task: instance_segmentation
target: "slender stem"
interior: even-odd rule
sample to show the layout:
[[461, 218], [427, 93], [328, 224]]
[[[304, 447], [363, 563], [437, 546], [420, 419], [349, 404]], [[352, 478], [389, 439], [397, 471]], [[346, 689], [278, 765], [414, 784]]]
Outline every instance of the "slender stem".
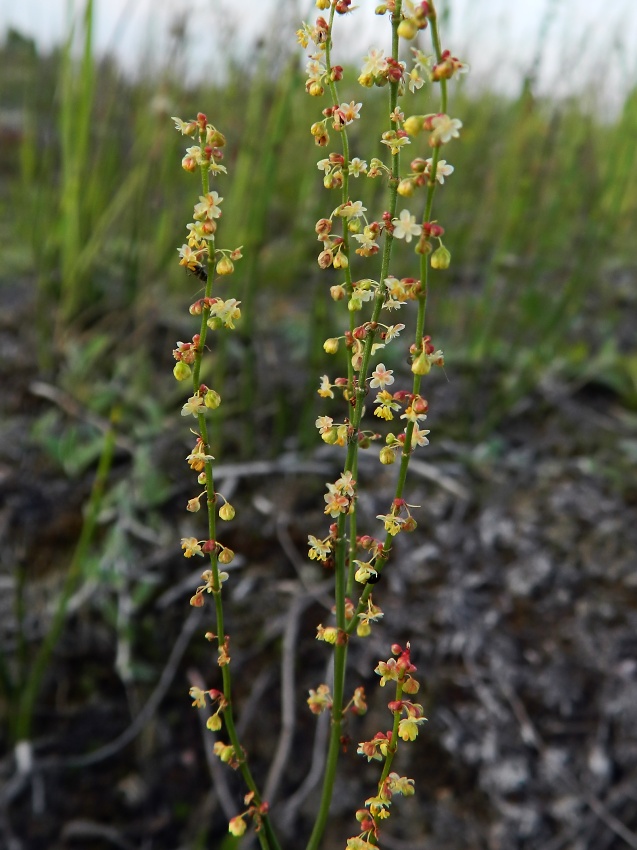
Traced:
[[[327, 822], [341, 744], [341, 736], [347, 651], [347, 635], [351, 631], [345, 617], [345, 602], [347, 593], [353, 582], [352, 563], [346, 577], [348, 553], [351, 561], [355, 545], [356, 524], [355, 518], [351, 521], [349, 547], [346, 535], [347, 516], [340, 514], [337, 521], [337, 537], [335, 547], [335, 605], [337, 640], [334, 650], [334, 677], [332, 693], [332, 714], [327, 757], [321, 799], [315, 823], [306, 850], [317, 850]], [[355, 381], [350, 357], [349, 384], [355, 395], [355, 405], [350, 421], [353, 436], [348, 445], [344, 470], [356, 475], [358, 466], [358, 435], [363, 414], [367, 378], [375, 333], [371, 331], [366, 334], [361, 365]], [[380, 270], [380, 286], [375, 299], [370, 322], [373, 326], [378, 320], [385, 298], [386, 289], [384, 281], [388, 274], [393, 238], [391, 234], [386, 231]], [[393, 154], [389, 184], [389, 213], [391, 220], [395, 217], [400, 156], [399, 152]], [[401, 16], [401, 0], [398, 0], [392, 19], [392, 56], [398, 57], [398, 26]], [[344, 165], [343, 204], [349, 199], [347, 166], [349, 162], [349, 149], [346, 131], [342, 130]], [[331, 68], [331, 50], [334, 9], [332, 5], [326, 47], [326, 63], [328, 74]], [[397, 106], [399, 83], [390, 83], [390, 115]], [[344, 250], [349, 257], [349, 234], [345, 223], [343, 229]], [[349, 262], [346, 271], [346, 289], [351, 293], [352, 283]], [[338, 98], [335, 84], [330, 82], [333, 106], [338, 106]], [[354, 317], [350, 312], [350, 333], [354, 328]]]
[[[263, 799], [245, 758], [244, 751], [235, 727], [232, 700], [232, 678], [229, 664], [222, 664], [221, 668], [222, 684], [225, 706], [221, 713], [227, 733], [238, 763], [238, 769], [246, 785], [253, 795], [252, 804], [259, 808]], [[215, 611], [216, 640], [219, 657], [227, 650], [221, 580], [219, 566], [218, 547], [213, 545], [209, 555]], [[207, 530], [209, 541], [216, 541], [216, 510], [217, 498], [212, 460], [206, 460], [204, 466], [206, 482]], [[202, 312], [198, 346], [192, 373], [193, 394], [199, 394], [201, 367], [206, 341], [210, 308], [205, 306]], [[262, 816], [262, 827], [257, 834], [262, 850], [281, 850], [268, 816]], [[214, 236], [208, 240], [207, 276], [205, 288], [205, 299], [211, 299], [215, 272], [215, 241]], [[210, 427], [204, 413], [197, 413], [199, 431], [205, 456], [212, 457]], [[208, 164], [203, 162], [200, 170], [203, 195], [207, 195], [210, 189]], [[204, 137], [203, 132], [200, 139], [203, 145]]]
[[[429, 282], [429, 262], [426, 254], [420, 254], [420, 270], [421, 290], [418, 296], [418, 309], [414, 339], [416, 347], [420, 345], [424, 334]], [[415, 423], [409, 421], [405, 430], [405, 437], [393, 500], [402, 499], [404, 492], [412, 450], [412, 437]], [[423, 223], [431, 221], [434, 197], [437, 184], [435, 177], [437, 165], [440, 157], [440, 147], [434, 147], [432, 155], [431, 173], [433, 176], [428, 185], [422, 219]], [[362, 592], [354, 615], [347, 626], [348, 635], [354, 631], [358, 622], [358, 615], [365, 611], [374, 586], [367, 584]], [[373, 564], [376, 571], [379, 575], [388, 561], [394, 536], [387, 533], [384, 540], [382, 553]], [[436, 14], [431, 2], [433, 13], [430, 22], [432, 39], [438, 62], [442, 54]], [[440, 80], [441, 94], [440, 111], [444, 113], [447, 107], [447, 80]], [[412, 395], [419, 395], [423, 376], [414, 374], [412, 384]]]

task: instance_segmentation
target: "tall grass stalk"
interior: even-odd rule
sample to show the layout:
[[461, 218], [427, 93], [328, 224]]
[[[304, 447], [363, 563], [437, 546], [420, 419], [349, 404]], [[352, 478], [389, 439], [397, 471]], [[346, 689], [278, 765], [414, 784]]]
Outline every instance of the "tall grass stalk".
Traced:
[[86, 0], [80, 27], [81, 60], [79, 68], [75, 58], [76, 26], [71, 25], [67, 42], [64, 48], [61, 74], [60, 109], [61, 168], [60, 207], [60, 265], [61, 277], [60, 317], [65, 323], [74, 317], [82, 301], [82, 278], [77, 260], [82, 250], [85, 231], [83, 216], [89, 158], [91, 153], [91, 120], [95, 88], [95, 75], [93, 53], [94, 0]]

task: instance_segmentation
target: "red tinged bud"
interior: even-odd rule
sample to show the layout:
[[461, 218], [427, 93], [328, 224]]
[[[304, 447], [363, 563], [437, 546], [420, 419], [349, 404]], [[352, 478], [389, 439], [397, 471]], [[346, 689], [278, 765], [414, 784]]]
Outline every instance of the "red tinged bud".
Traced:
[[411, 404], [412, 408], [416, 414], [427, 414], [429, 407], [427, 400], [417, 395], [413, 400]]

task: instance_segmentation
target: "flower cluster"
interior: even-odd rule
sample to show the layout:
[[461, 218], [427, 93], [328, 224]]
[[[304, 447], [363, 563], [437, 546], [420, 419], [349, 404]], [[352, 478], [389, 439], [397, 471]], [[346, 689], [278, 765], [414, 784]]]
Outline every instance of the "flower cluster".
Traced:
[[269, 812], [269, 805], [266, 801], [258, 803], [255, 798], [255, 792], [251, 791], [246, 794], [244, 798], [244, 805], [248, 806], [245, 811], [231, 819], [229, 823], [229, 830], [230, 834], [236, 837], [241, 837], [245, 832], [247, 828], [246, 819], [252, 819], [257, 833], [263, 828], [263, 817]]
[[189, 693], [193, 701], [192, 705], [197, 708], [206, 708], [206, 696], [208, 696], [213, 706], [217, 706], [214, 712], [208, 718], [206, 722], [206, 727], [212, 731], [219, 731], [222, 725], [221, 714], [228, 706], [228, 702], [222, 692], [215, 689], [203, 690], [196, 686], [191, 686]]
[[[332, 62], [332, 42], [335, 20], [354, 9], [352, 0], [315, 0], [321, 14], [297, 31], [298, 42], [308, 50], [303, 87], [314, 102], [326, 98], [309, 130], [317, 146], [327, 149], [317, 164], [325, 190], [338, 193], [315, 224], [319, 269], [330, 270], [329, 295], [342, 307], [343, 325], [322, 344], [327, 355], [341, 357], [342, 367], [321, 376], [317, 392], [322, 404], [340, 405], [341, 413], [321, 410], [314, 421], [321, 440], [341, 456], [339, 477], [326, 483], [323, 512], [329, 524], [328, 533], [307, 535], [309, 560], [333, 575], [335, 591], [330, 625], [318, 624], [316, 637], [334, 652], [333, 679], [310, 690], [306, 705], [314, 715], [330, 712], [329, 753], [318, 815], [308, 849], [316, 850], [328, 819], [337, 752], [347, 740], [342, 718], [368, 710], [364, 690], [357, 687], [350, 698], [345, 693], [348, 644], [355, 634], [364, 639], [384, 616], [372, 595], [391, 557], [394, 537], [418, 526], [404, 495], [411, 454], [429, 443], [425, 425], [429, 407], [420, 385], [433, 366], [444, 366], [444, 356], [426, 333], [426, 310], [431, 273], [449, 268], [452, 257], [442, 241], [446, 229], [433, 216], [434, 194], [455, 171], [440, 149], [459, 137], [463, 122], [448, 113], [447, 82], [467, 69], [451, 52], [441, 49], [434, 0], [386, 0], [376, 7], [377, 14], [389, 13], [393, 32], [391, 55], [370, 48], [357, 79], [363, 88], [385, 88], [388, 94], [386, 122], [376, 142], [378, 157], [353, 156], [349, 132], [369, 118], [363, 103], [338, 95], [345, 68]], [[218, 634], [205, 635], [217, 644], [222, 691], [191, 689], [192, 704], [203, 708], [209, 699], [215, 709], [207, 725], [213, 732], [225, 728], [229, 743], [216, 741], [213, 752], [223, 761], [240, 770], [250, 790], [244, 801], [246, 808], [230, 820], [229, 833], [240, 838], [251, 821], [267, 850], [278, 847], [267, 818], [268, 806], [259, 797], [232, 721], [229, 637], [224, 633], [222, 587], [229, 574], [221, 569], [235, 554], [217, 540], [217, 522], [232, 520], [236, 511], [214, 488], [214, 462], [209, 431], [216, 424], [213, 412], [221, 403], [220, 394], [199, 380], [207, 333], [234, 329], [242, 314], [240, 301], [212, 290], [233, 273], [242, 248], [220, 249], [215, 241], [223, 214], [223, 197], [209, 186], [209, 179], [223, 173], [223, 135], [201, 113], [191, 121], [174, 120], [178, 131], [198, 142], [187, 149], [181, 164], [186, 171], [200, 173], [203, 182], [184, 243], [178, 250], [180, 265], [200, 279], [205, 288], [189, 309], [201, 326], [188, 342], [178, 341], [173, 351], [175, 378], [192, 381], [192, 389], [180, 412], [192, 422], [195, 442], [186, 460], [197, 477], [198, 491], [187, 500], [186, 511], [196, 515], [204, 505], [209, 515], [205, 539], [182, 537], [183, 556], [209, 559], [190, 604], [198, 607], [212, 593]], [[414, 781], [391, 770], [397, 747], [415, 740], [425, 719], [423, 707], [411, 698], [420, 690], [408, 646], [393, 645], [391, 658], [377, 662], [380, 685], [396, 691], [388, 704], [392, 727], [359, 744], [358, 753], [383, 765], [376, 792], [356, 814], [361, 831], [346, 842], [349, 850], [367, 850], [378, 846], [379, 825], [389, 816], [393, 798], [414, 794]], [[368, 470], [359, 464], [359, 452], [382, 440], [378, 458], [383, 466], [399, 461], [389, 508], [376, 516], [376, 536], [360, 533], [358, 478]], [[398, 57], [399, 38], [410, 40], [428, 27], [432, 34], [433, 56], [414, 46], [409, 63]], [[403, 111], [402, 104], [414, 102], [426, 82], [441, 93], [435, 111], [423, 114], [422, 106]], [[395, 251], [412, 255], [413, 275], [402, 277], [392, 274]], [[376, 210], [380, 192], [363, 194], [361, 177], [378, 180], [385, 199]], [[412, 312], [416, 319], [410, 341], [403, 338]], [[389, 477], [377, 464], [375, 469], [383, 488]], [[338, 150], [329, 149], [331, 133], [338, 142]], [[403, 323], [394, 319], [400, 309]]]
[[375, 795], [365, 800], [365, 809], [359, 809], [356, 814], [361, 830], [359, 834], [348, 839], [347, 846], [351, 850], [365, 850], [378, 845], [380, 823], [389, 817], [392, 800], [395, 795], [409, 796], [414, 794], [414, 781], [389, 770], [400, 739], [405, 743], [416, 739], [420, 725], [425, 722], [422, 706], [403, 698], [403, 694], [413, 695], [418, 692], [420, 685], [412, 675], [417, 669], [411, 661], [409, 643], [404, 649], [398, 644], [392, 646], [392, 657], [387, 661], [380, 661], [375, 671], [381, 678], [381, 687], [390, 682], [396, 683], [396, 698], [388, 703], [388, 707], [394, 718], [393, 728], [387, 731], [379, 731], [371, 739], [360, 743], [357, 752], [369, 760], [384, 762], [386, 766]]

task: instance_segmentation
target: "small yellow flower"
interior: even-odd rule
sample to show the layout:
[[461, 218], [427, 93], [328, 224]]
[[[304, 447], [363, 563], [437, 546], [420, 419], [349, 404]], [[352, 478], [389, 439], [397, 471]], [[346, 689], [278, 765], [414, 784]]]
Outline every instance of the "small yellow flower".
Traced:
[[184, 416], [192, 415], [196, 417], [199, 413], [203, 412], [204, 406], [204, 400], [198, 395], [194, 395], [188, 399], [188, 401], [182, 406], [181, 415]]
[[181, 538], [181, 548], [184, 549], [184, 557], [189, 558], [195, 555], [203, 556], [203, 552], [200, 543], [193, 537]]
[[398, 730], [399, 737], [404, 741], [411, 741], [415, 740], [418, 734], [418, 726], [424, 722], [426, 719], [422, 717], [418, 718], [407, 717], [400, 720]]
[[230, 521], [234, 518], [235, 514], [235, 509], [230, 503], [226, 502], [219, 510], [219, 516], [222, 520], [226, 521]]
[[247, 826], [242, 816], [236, 816], [229, 821], [229, 825], [228, 829], [231, 834], [236, 837], [241, 837], [245, 833]]
[[222, 723], [218, 713], [215, 713], [210, 716], [206, 722], [206, 726], [209, 730], [214, 731], [218, 731], [221, 729]]
[[206, 704], [205, 696], [206, 692], [195, 686], [192, 686], [189, 691], [189, 695], [193, 700], [192, 705], [198, 708], [205, 708]]

